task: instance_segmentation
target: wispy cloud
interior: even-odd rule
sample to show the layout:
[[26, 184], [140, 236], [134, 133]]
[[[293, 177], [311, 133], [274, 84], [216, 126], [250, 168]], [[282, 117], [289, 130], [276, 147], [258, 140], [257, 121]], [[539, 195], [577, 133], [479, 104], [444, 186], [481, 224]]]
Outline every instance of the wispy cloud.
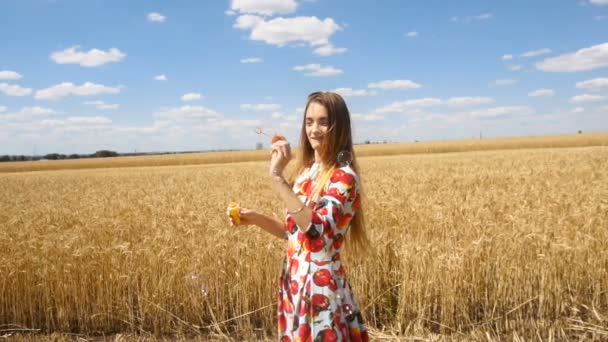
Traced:
[[475, 111], [469, 112], [469, 116], [476, 118], [483, 119], [496, 118], [500, 118], [512, 116], [527, 115], [534, 113], [533, 109], [527, 106], [504, 106], [502, 107], [497, 107], [491, 108]]
[[565, 54], [555, 57], [549, 58], [535, 64], [536, 68], [542, 71], [549, 72], [571, 72], [586, 71], [608, 66], [608, 43], [602, 43], [604, 44], [595, 45], [588, 48], [584, 48], [572, 53]]
[[15, 80], [23, 78], [21, 77], [23, 76], [14, 71], [7, 70], [3, 70], [1, 71], [0, 72], [0, 80]]
[[233, 11], [228, 15], [238, 12], [245, 14], [256, 14], [270, 16], [277, 14], [289, 14], [295, 12], [297, 7], [297, 4], [295, 0], [266, 0], [262, 1], [254, 0], [232, 0], [230, 11]]
[[491, 85], [496, 86], [505, 86], [512, 85], [517, 83], [517, 80], [511, 79], [498, 79], [494, 81], [493, 81]]
[[608, 88], [608, 78], [596, 78], [588, 80], [584, 81], [578, 82], [576, 84], [576, 88], [582, 89], [597, 90], [601, 89]]
[[525, 52], [520, 55], [520, 57], [527, 58], [538, 56], [551, 53], [552, 51], [551, 49], [547, 48], [543, 48], [541, 49], [530, 51]]
[[56, 100], [60, 98], [74, 95], [77, 96], [86, 96], [104, 94], [113, 94], [121, 92], [119, 87], [111, 87], [99, 84], [88, 82], [78, 86], [70, 82], [64, 82], [44, 89], [38, 90], [35, 94], [35, 98], [41, 100]]
[[94, 105], [97, 109], [104, 110], [114, 110], [118, 108], [120, 106], [117, 104], [109, 104], [105, 102], [100, 100], [95, 100], [97, 101], [88, 101], [84, 102], [84, 104], [89, 105]]
[[461, 16], [455, 16], [451, 17], [451, 21], [456, 22], [471, 23], [469, 22], [478, 21], [488, 20], [494, 17], [492, 13], [484, 13], [479, 15], [478, 15], [459, 17]]
[[32, 89], [30, 88], [25, 88], [18, 85], [14, 85], [6, 83], [0, 83], [0, 92], [1, 92], [9, 96], [25, 96], [29, 95], [32, 91]]
[[201, 99], [205, 97], [199, 93], [185, 93], [181, 98], [182, 101], [193, 101]]
[[260, 63], [264, 61], [260, 58], [256, 57], [251, 57], [247, 58], [244, 58], [240, 60], [240, 62], [245, 64]]
[[92, 49], [88, 51], [79, 51], [80, 47], [78, 46], [74, 46], [61, 51], [53, 52], [50, 57], [54, 61], [59, 64], [78, 64], [84, 67], [93, 67], [112, 62], [118, 62], [127, 57], [125, 53], [116, 48], [112, 48], [107, 51], [96, 49]]
[[447, 100], [447, 105], [452, 106], [472, 106], [476, 105], [489, 104], [494, 102], [495, 101], [491, 98], [487, 97], [452, 97]]
[[166, 75], [162, 74], [158, 75], [157, 74], [154, 78], [154, 80], [161, 81], [167, 81], [168, 79]]
[[420, 34], [416, 31], [411, 31], [404, 34], [404, 35], [409, 38], [414, 38], [418, 36]]
[[152, 12], [147, 15], [147, 20], [151, 22], [162, 23], [164, 23], [166, 20], [166, 16], [156, 12]]
[[295, 71], [305, 72], [308, 76], [333, 76], [338, 75], [343, 73], [343, 71], [332, 66], [323, 66], [319, 64], [308, 64], [306, 65], [296, 66], [292, 69]]
[[555, 91], [551, 89], [539, 89], [528, 93], [528, 96], [531, 97], [551, 97], [555, 95]]
[[281, 105], [277, 104], [241, 104], [240, 107], [243, 110], [250, 110], [266, 112], [271, 112], [278, 111], [281, 107]]
[[590, 0], [589, 2], [594, 5], [600, 5], [598, 6], [608, 5], [608, 0]]
[[359, 90], [355, 90], [351, 88], [345, 88], [347, 87], [342, 88], [338, 88], [331, 91], [339, 94], [344, 97], [351, 97], [370, 96], [375, 95], [378, 93], [376, 91], [372, 91], [364, 89]]
[[594, 102], [598, 102], [606, 100], [605, 96], [598, 95], [584, 94], [580, 94], [582, 95], [573, 96], [570, 100], [571, 103], [579, 103]]
[[410, 80], [382, 80], [384, 81], [372, 82], [368, 84], [368, 88], [375, 88], [387, 90], [388, 89], [415, 89], [423, 87], [419, 84]]

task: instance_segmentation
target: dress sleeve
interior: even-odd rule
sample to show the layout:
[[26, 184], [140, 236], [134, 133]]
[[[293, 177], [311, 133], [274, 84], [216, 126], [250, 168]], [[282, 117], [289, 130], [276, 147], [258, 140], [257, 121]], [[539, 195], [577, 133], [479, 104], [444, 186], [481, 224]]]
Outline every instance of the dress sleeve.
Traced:
[[314, 239], [323, 236], [332, 240], [339, 234], [342, 238], [345, 234], [345, 230], [348, 226], [355, 212], [358, 202], [358, 175], [349, 167], [343, 167], [335, 170], [330, 178], [329, 183], [326, 190], [322, 192], [321, 196], [313, 209], [312, 220], [306, 232], [309, 237]]

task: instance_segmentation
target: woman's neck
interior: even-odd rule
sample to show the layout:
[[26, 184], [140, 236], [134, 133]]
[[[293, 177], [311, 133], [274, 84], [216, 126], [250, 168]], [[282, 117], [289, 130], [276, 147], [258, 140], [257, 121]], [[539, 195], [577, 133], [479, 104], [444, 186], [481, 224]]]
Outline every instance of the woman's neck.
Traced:
[[315, 149], [314, 157], [314, 161], [317, 163], [322, 163], [322, 159], [318, 152]]

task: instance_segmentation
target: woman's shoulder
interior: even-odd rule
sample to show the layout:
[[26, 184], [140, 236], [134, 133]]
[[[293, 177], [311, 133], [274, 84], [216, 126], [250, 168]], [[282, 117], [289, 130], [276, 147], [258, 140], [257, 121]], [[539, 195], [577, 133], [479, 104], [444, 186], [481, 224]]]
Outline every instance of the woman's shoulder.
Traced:
[[335, 168], [330, 178], [330, 183], [335, 183], [339, 182], [351, 186], [358, 185], [360, 181], [360, 178], [357, 172], [353, 169], [351, 165], [342, 166]]

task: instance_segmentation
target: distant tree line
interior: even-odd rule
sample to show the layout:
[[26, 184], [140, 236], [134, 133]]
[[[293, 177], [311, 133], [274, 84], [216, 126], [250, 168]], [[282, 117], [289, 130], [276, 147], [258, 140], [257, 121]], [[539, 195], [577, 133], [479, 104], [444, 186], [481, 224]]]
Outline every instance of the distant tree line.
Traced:
[[236, 149], [223, 149], [219, 150], [188, 151], [162, 152], [142, 152], [120, 153], [109, 150], [99, 150], [91, 154], [67, 154], [51, 153], [44, 155], [0, 155], [0, 162], [21, 161], [57, 160], [70, 159], [95, 158], [116, 157], [131, 156], [154, 155], [177, 154], [211, 152], [234, 151]]
[[124, 154], [120, 154], [114, 151], [106, 150], [99, 150], [92, 154], [67, 154], [51, 153], [44, 155], [29, 156], [23, 155], [0, 155], [0, 162], [21, 161], [48, 160], [78, 159], [85, 158], [96, 158], [113, 157], [131, 155], [135, 155], [134, 153]]

